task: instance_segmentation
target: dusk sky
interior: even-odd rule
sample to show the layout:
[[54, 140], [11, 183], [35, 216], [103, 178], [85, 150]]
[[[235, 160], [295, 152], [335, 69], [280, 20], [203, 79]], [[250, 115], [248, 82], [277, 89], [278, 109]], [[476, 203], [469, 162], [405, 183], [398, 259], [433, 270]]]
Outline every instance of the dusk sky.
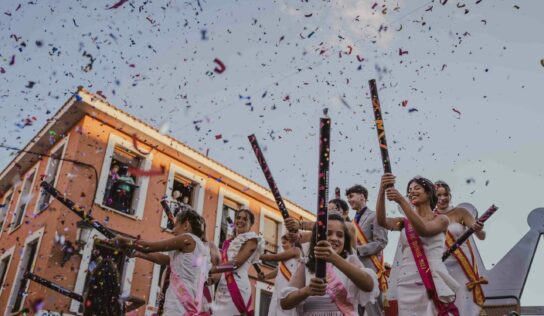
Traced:
[[[325, 108], [332, 120], [330, 188], [346, 188], [358, 182], [370, 188], [369, 206], [375, 209], [375, 196], [382, 171], [367, 82], [374, 77], [378, 82], [393, 170], [403, 191], [409, 178], [418, 175], [448, 182], [453, 189], [453, 203], [470, 202], [482, 213], [493, 203], [501, 208], [486, 225], [487, 239], [477, 245], [489, 269], [529, 230], [526, 218], [531, 210], [544, 206], [543, 195], [544, 95], [544, 2], [540, 0], [511, 1], [489, 0], [453, 1], [281, 0], [277, 1], [129, 0], [110, 10], [115, 1], [0, 1], [0, 123], [2, 144], [24, 147], [80, 85], [93, 92], [102, 94], [110, 103], [150, 124], [242, 174], [266, 186], [266, 182], [245, 136], [255, 132], [283, 196], [314, 212], [316, 208], [318, 141], [318, 124]], [[543, 305], [544, 253], [541, 242], [522, 300], [522, 305]], [[1, 149], [0, 164], [4, 169], [13, 157], [13, 152]], [[393, 234], [385, 257], [391, 262], [398, 234]], [[216, 60], [225, 65], [225, 71], [218, 74]]]

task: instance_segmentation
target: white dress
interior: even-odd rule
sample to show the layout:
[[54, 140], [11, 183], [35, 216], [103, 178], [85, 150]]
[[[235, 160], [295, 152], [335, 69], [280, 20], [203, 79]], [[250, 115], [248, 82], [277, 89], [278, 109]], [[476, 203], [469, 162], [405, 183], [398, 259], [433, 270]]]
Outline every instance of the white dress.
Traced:
[[[457, 290], [455, 304], [459, 311], [460, 315], [473, 316], [479, 315], [481, 308], [474, 302], [473, 293], [468, 289], [466, 285], [469, 281], [468, 277], [467, 277], [456, 258], [452, 254], [445, 262], [447, 269], [451, 276], [461, 284]], [[449, 232], [457, 239], [468, 229], [465, 226], [455, 222], [451, 223], [448, 228]], [[472, 260], [467, 242], [471, 242], [471, 247], [476, 247], [471, 237], [469, 240], [461, 245], [460, 249], [465, 253], [471, 262]]]
[[[389, 287], [387, 295], [388, 300], [398, 300], [398, 316], [434, 316], [438, 314], [433, 302], [428, 296], [420, 275], [416, 266], [413, 254], [407, 240], [406, 234], [403, 229], [400, 235], [399, 242], [389, 281]], [[449, 274], [446, 267], [441, 258], [445, 248], [445, 236], [443, 232], [431, 237], [419, 237], [423, 244], [427, 260], [431, 269], [433, 280], [440, 300], [444, 302], [451, 302], [455, 300], [455, 292], [459, 286], [455, 279]]]
[[[284, 288], [288, 286], [290, 280], [287, 280], [279, 270], [278, 266], [278, 272], [274, 284], [274, 289], [273, 293], [269, 307], [268, 316], [281, 316], [290, 315], [282, 310], [280, 306], [280, 298], [279, 291]], [[301, 260], [302, 259], [293, 258], [284, 262], [284, 263], [291, 273], [292, 277], [296, 271]]]
[[[380, 293], [378, 280], [375, 272], [369, 268], [365, 268], [356, 255], [352, 254], [347, 257], [348, 261], [370, 275], [373, 281], [374, 285], [373, 289], [369, 292], [362, 291], [343, 273], [336, 267], [332, 266], [337, 277], [344, 286], [347, 292], [347, 300], [352, 304], [355, 314], [357, 314], [357, 305], [365, 306], [369, 302], [373, 303]], [[289, 311], [281, 309], [281, 304], [278, 308], [289, 315], [320, 316], [343, 316], [343, 314], [337, 307], [329, 295], [325, 294], [324, 296], [311, 296], [298, 306]], [[286, 297], [291, 293], [299, 289], [293, 286], [295, 275], [299, 272], [295, 272], [291, 281], [288, 286], [280, 291], [280, 300]], [[305, 269], [305, 284], [308, 285], [310, 281], [316, 275], [309, 272], [304, 264], [300, 264], [299, 269]], [[331, 265], [329, 262], [327, 265]]]
[[[237, 270], [233, 272], [234, 278], [236, 282], [244, 301], [247, 305], [252, 293], [252, 289], [248, 273], [249, 266], [257, 262], [260, 256], [264, 251], [264, 240], [262, 237], [251, 231], [237, 236], [232, 240], [227, 252], [227, 257], [229, 261], [236, 257], [244, 244], [249, 240], [256, 239], [258, 244], [257, 248], [247, 261], [245, 261]], [[227, 286], [224, 274], [222, 274], [215, 295], [213, 310], [214, 315], [229, 316], [240, 314], [234, 304]]]
[[[165, 296], [164, 311], [163, 316], [177, 316], [185, 314], [185, 309], [178, 299], [173, 285], [172, 274], [175, 273], [179, 276], [192, 298], [199, 296], [204, 303], [202, 293], [196, 293], [199, 286], [199, 282], [205, 281], [211, 266], [209, 248], [196, 236], [189, 233], [185, 233], [195, 241], [195, 249], [190, 253], [186, 253], [178, 251], [169, 251], [170, 262], [170, 266], [172, 270], [170, 278], [170, 285], [167, 290]], [[201, 311], [207, 310], [205, 304], [201, 304]]]

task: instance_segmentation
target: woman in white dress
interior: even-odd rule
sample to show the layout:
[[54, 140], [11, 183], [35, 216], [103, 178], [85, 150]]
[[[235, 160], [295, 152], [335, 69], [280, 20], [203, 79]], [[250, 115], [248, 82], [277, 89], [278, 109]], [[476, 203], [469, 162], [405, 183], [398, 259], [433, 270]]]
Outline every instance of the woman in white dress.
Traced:
[[235, 226], [235, 238], [223, 242], [222, 257], [221, 264], [213, 268], [209, 273], [222, 273], [215, 295], [213, 310], [214, 315], [228, 316], [239, 315], [253, 315], [252, 289], [248, 272], [249, 266], [253, 263], [258, 262], [260, 256], [264, 251], [264, 241], [262, 237], [250, 230], [255, 222], [255, 218], [252, 212], [248, 209], [241, 209], [236, 214], [234, 222]]
[[[433, 182], [421, 177], [414, 177], [408, 184], [407, 192], [408, 196], [408, 201], [393, 186], [395, 182], [395, 175], [385, 173], [382, 177], [377, 203], [376, 210], [378, 224], [390, 230], [401, 231], [399, 242], [389, 281], [389, 289], [387, 295], [391, 315], [408, 316], [458, 315], [454, 304], [456, 291], [459, 285], [449, 273], [441, 259], [444, 249], [444, 234], [447, 230], [449, 220], [447, 216], [434, 214], [433, 209], [436, 203], [436, 197]], [[386, 217], [385, 210], [385, 196], [388, 200], [396, 202], [400, 206], [406, 217]], [[424, 266], [416, 266], [416, 260], [420, 265], [423, 261]]]
[[[455, 303], [459, 310], [460, 315], [474, 316], [479, 315], [482, 309], [481, 307], [485, 301], [485, 296], [482, 289], [481, 284], [486, 284], [488, 281], [479, 275], [475, 254], [475, 250], [476, 246], [471, 238], [461, 245], [460, 252], [453, 253], [445, 262], [446, 266], [449, 272], [461, 285], [456, 292], [456, 299]], [[482, 225], [470, 211], [462, 207], [450, 207], [451, 195], [451, 191], [449, 185], [442, 181], [436, 181], [435, 186], [438, 199], [435, 211], [436, 213], [446, 215], [450, 221], [447, 237], [449, 242], [456, 240], [469, 228], [473, 229], [477, 238], [484, 241], [486, 235]]]
[[279, 307], [279, 291], [288, 285], [293, 273], [295, 273], [302, 256], [302, 251], [299, 244], [288, 240], [286, 235], [281, 237], [282, 247], [283, 251], [276, 254], [265, 254], [260, 257], [261, 261], [274, 261], [278, 262], [278, 267], [271, 272], [265, 275], [263, 272], [259, 273], [259, 278], [263, 280], [275, 278], [273, 295], [272, 296], [268, 312], [268, 316], [276, 316], [285, 315]]
[[[352, 252], [350, 236], [348, 229], [342, 217], [337, 214], [331, 214], [328, 219], [327, 240], [323, 240], [316, 243], [316, 228], [314, 227], [307, 263], [299, 265], [288, 286], [280, 291], [280, 305], [284, 312], [291, 311], [291, 315], [322, 316], [339, 316], [344, 315], [353, 316], [357, 315], [357, 305], [365, 306], [369, 301], [374, 301], [379, 294], [379, 289], [376, 275], [372, 269], [365, 268], [356, 256]], [[326, 281], [315, 277], [315, 267], [316, 259], [326, 260]]]
[[[166, 292], [163, 316], [177, 316], [182, 315], [186, 316], [207, 315], [203, 300], [203, 289], [210, 267], [210, 250], [201, 239], [204, 234], [202, 217], [189, 206], [185, 206], [176, 216], [176, 224], [173, 230], [174, 237], [169, 239], [156, 242], [130, 239], [123, 237], [116, 237], [115, 241], [119, 246], [131, 248], [147, 254], [148, 259], [159, 264], [170, 266], [170, 283]], [[168, 256], [157, 252], [168, 251]]]

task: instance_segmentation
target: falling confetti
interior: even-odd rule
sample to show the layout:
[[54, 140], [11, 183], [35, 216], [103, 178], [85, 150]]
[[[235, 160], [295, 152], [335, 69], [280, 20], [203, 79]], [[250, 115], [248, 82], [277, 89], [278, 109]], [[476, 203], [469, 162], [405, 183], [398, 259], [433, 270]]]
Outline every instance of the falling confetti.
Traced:
[[213, 62], [217, 64], [217, 67], [214, 68], [214, 71], [219, 74], [223, 73], [226, 69], [226, 67], [222, 61], [217, 58], [215, 58]]

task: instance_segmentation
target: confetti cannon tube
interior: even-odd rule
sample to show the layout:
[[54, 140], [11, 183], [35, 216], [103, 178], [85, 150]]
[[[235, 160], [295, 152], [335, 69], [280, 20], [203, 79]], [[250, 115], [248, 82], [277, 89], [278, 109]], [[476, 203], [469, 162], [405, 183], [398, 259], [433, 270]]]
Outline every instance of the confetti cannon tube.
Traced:
[[25, 272], [24, 278], [26, 278], [44, 286], [61, 294], [68, 297], [76, 300], [79, 302], [83, 302], [83, 298], [81, 295], [64, 288], [52, 282], [34, 274], [29, 272]]
[[66, 198], [54, 187], [46, 181], [42, 181], [40, 185], [43, 189], [77, 215], [84, 221], [88, 223], [110, 240], [114, 238], [118, 235], [97, 221], [90, 215], [86, 215], [82, 209], [72, 201]]
[[[318, 170], [318, 209], [316, 226], [317, 224], [317, 241], [326, 240], [327, 236], [328, 208], [327, 210], [328, 198], [329, 176], [330, 148], [330, 132], [331, 120], [328, 118], [320, 118], [319, 163]], [[316, 260], [316, 278], [326, 278], [326, 262], [322, 260]]]
[[[466, 230], [464, 234], [459, 237], [451, 247], [444, 252], [442, 257], [442, 261], [444, 261], [460, 247], [474, 232], [475, 231], [471, 228], [470, 228]], [[482, 224], [498, 210], [498, 206], [493, 205], [477, 220]]]
[[277, 205], [284, 219], [288, 218], [289, 214], [275, 181], [272, 175], [269, 167], [265, 159], [261, 149], [254, 134], [248, 136], [249, 141], [264, 174]]
[[372, 101], [372, 105], [375, 118], [376, 129], [378, 137], [379, 145], [381, 153], [383, 167], [385, 173], [391, 173], [391, 165], [388, 150], [383, 120], [381, 112], [381, 107], [379, 99], [377, 90], [376, 81], [373, 79], [369, 80], [369, 84]]

